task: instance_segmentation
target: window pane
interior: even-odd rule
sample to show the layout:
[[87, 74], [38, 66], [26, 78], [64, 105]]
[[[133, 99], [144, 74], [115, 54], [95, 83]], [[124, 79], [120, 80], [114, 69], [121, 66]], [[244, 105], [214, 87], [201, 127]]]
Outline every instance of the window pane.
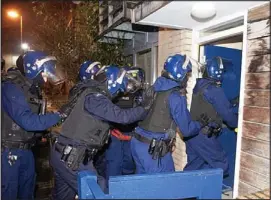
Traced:
[[152, 84], [151, 79], [151, 58], [152, 60], [151, 54], [151, 50], [146, 50], [148, 51], [140, 52], [137, 54], [137, 67], [140, 67], [144, 69], [145, 71], [145, 75], [146, 83]]

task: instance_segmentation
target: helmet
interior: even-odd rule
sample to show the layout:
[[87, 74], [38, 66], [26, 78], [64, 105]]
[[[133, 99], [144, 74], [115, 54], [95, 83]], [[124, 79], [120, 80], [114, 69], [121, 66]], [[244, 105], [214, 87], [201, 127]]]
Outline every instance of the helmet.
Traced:
[[174, 80], [179, 82], [183, 81], [186, 76], [187, 73], [192, 71], [192, 65], [189, 58], [185, 55], [176, 54], [176, 55], [168, 57], [164, 64], [164, 68], [163, 72], [166, 76], [166, 77]]
[[95, 79], [95, 77], [99, 71], [100, 71], [102, 67], [100, 62], [85, 61], [83, 64], [81, 64], [79, 71], [79, 77], [81, 81], [91, 79]]
[[1, 72], [3, 69], [4, 71], [5, 61], [2, 57], [1, 59]]
[[143, 69], [141, 68], [136, 67], [126, 68], [126, 76], [128, 79], [128, 83], [126, 87], [126, 92], [131, 93], [136, 93], [138, 90], [143, 89], [144, 84], [145, 80], [145, 73]]
[[58, 84], [63, 82], [64, 80], [63, 75], [59, 68], [56, 65], [56, 58], [52, 56], [49, 56], [43, 52], [39, 51], [29, 51], [24, 54], [23, 59], [23, 64], [24, 68], [25, 76], [30, 79], [34, 79], [39, 76], [41, 75], [44, 81], [46, 82], [47, 80], [51, 82], [53, 84]]
[[110, 65], [106, 67], [104, 71], [106, 76], [107, 88], [109, 92], [112, 96], [116, 96], [119, 92], [126, 92], [126, 87], [128, 83], [128, 79], [126, 75], [126, 70], [124, 69], [122, 69], [115, 65]]
[[23, 54], [19, 56], [16, 61], [16, 65], [20, 72], [24, 75], [25, 75], [24, 71], [23, 58], [24, 54]]
[[225, 68], [224, 70], [224, 68], [223, 61], [221, 57], [215, 57], [209, 60], [207, 60], [206, 65], [206, 69], [207, 75], [208, 77], [213, 79], [217, 81], [222, 81]]
[[143, 84], [145, 81], [145, 73], [144, 69], [137, 67], [131, 67], [130, 70], [131, 71], [135, 72], [133, 74], [132, 72], [133, 78], [134, 76], [137, 80]]

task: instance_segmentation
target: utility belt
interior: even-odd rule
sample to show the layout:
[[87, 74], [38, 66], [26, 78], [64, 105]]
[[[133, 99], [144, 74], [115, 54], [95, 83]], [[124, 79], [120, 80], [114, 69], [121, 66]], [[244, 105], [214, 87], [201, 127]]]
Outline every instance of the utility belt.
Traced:
[[15, 141], [8, 141], [2, 140], [1, 145], [1, 150], [3, 151], [4, 148], [13, 149], [30, 149], [37, 143], [33, 141], [29, 142]]
[[173, 152], [175, 149], [176, 142], [176, 138], [174, 137], [170, 139], [166, 140], [162, 140], [162, 139], [159, 140], [154, 138], [150, 139], [143, 136], [134, 132], [133, 135], [133, 137], [137, 139], [139, 141], [144, 143], [149, 144], [148, 154], [152, 155], [152, 159], [156, 160], [157, 159], [164, 157], [168, 152]]
[[82, 163], [82, 164], [86, 165], [93, 159], [96, 154], [98, 150], [97, 148], [92, 148], [90, 149], [84, 146], [76, 146], [68, 145], [61, 143], [58, 141], [56, 141], [55, 144], [55, 150], [61, 154], [61, 161], [65, 163], [67, 167], [74, 171], [78, 169], [80, 164]]

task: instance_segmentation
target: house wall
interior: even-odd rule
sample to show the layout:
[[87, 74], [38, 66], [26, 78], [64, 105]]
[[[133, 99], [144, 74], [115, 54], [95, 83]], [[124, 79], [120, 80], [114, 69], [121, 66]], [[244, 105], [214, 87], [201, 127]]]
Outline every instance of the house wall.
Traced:
[[270, 188], [270, 117], [270, 12], [269, 10], [270, 2], [259, 7], [257, 7], [248, 11], [247, 49], [245, 83], [245, 93], [243, 118], [243, 127], [241, 145], [240, 176], [238, 192], [240, 196], [268, 188]]
[[[158, 37], [158, 72], [158, 76], [160, 76], [164, 63], [168, 56], [173, 55], [178, 53], [181, 54], [185, 54], [189, 56], [191, 56], [192, 35], [192, 31], [190, 30], [180, 30], [164, 29], [160, 29]], [[176, 170], [183, 170], [183, 168], [187, 162], [187, 158], [185, 150], [185, 145], [181, 138], [180, 137], [178, 133], [177, 136], [176, 148], [173, 154], [174, 161]], [[187, 96], [188, 102], [188, 108], [190, 105], [192, 93], [192, 88], [194, 87], [195, 81], [194, 75], [192, 75], [188, 82], [188, 89], [187, 87], [188, 92]], [[197, 70], [193, 70], [194, 74]], [[192, 67], [196, 67], [196, 65], [194, 66]]]
[[[270, 150], [270, 138], [269, 134], [270, 130], [270, 81], [270, 18], [269, 3], [248, 11], [248, 32], [247, 57], [245, 81], [246, 81], [245, 88], [244, 116], [241, 146], [241, 158], [239, 195], [255, 192], [262, 189], [269, 188], [270, 178], [270, 158], [269, 154]], [[160, 29], [158, 37], [158, 77], [162, 70], [164, 62], [169, 55], [173, 55], [179, 53], [191, 55], [192, 37], [192, 31], [185, 30]], [[185, 150], [185, 144], [179, 136], [177, 139], [177, 147], [173, 154], [176, 170], [182, 170], [187, 161]], [[194, 62], [192, 76], [189, 80], [187, 91], [188, 107], [190, 107], [192, 89], [195, 83], [195, 78], [198, 76], [197, 67]], [[223, 41], [226, 43], [216, 43], [214, 45], [242, 49], [242, 43], [240, 40], [236, 42], [230, 41]]]

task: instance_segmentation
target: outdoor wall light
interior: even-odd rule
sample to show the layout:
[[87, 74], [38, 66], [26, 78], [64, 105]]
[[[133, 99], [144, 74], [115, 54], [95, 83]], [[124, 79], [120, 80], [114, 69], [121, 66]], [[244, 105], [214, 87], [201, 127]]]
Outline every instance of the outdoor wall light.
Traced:
[[208, 21], [212, 19], [216, 16], [216, 10], [214, 4], [211, 2], [198, 2], [193, 5], [191, 12], [191, 17], [195, 20], [199, 22], [204, 22]]

